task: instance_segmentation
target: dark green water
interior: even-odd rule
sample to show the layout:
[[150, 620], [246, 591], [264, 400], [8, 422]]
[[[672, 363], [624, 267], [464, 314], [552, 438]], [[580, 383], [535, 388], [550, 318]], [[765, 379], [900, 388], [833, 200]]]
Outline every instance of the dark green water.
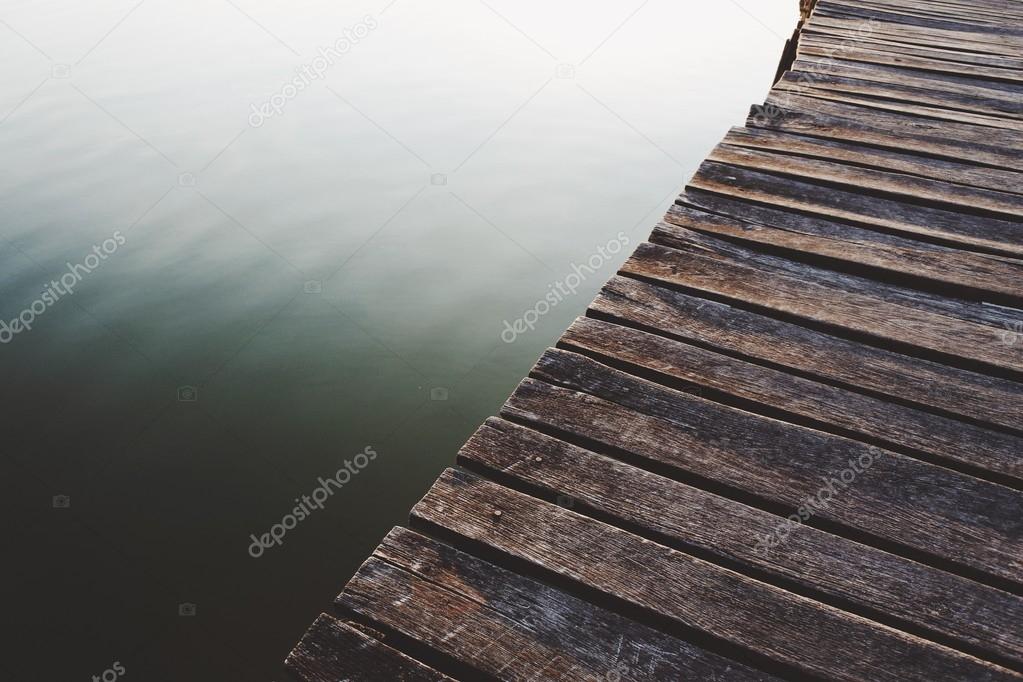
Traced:
[[[0, 452], [0, 501], [11, 538], [3, 563], [6, 631], [0, 677], [13, 680], [273, 680], [288, 649], [391, 527], [404, 522], [410, 508], [480, 422], [495, 412], [543, 349], [553, 342], [642, 238], [708, 149], [765, 94], [796, 16], [796, 1], [559, 3], [453, 0], [439, 3], [214, 1], [2, 2], [0, 10], [0, 374], [4, 439]], [[367, 447], [377, 455], [351, 464], [345, 485], [325, 499], [314, 490]], [[596, 255], [595, 266], [548, 310], [537, 302]], [[282, 522], [293, 526], [270, 548], [252, 550], [252, 541]], [[501, 334], [531, 310], [545, 312], [523, 334]], [[622, 232], [630, 245], [609, 256], [600, 255]], [[318, 496], [315, 510], [301, 496]]]

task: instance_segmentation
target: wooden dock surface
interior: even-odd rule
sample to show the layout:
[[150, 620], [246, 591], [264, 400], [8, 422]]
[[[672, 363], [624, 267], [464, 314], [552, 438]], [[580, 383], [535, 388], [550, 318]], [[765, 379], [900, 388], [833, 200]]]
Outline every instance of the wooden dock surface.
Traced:
[[907, 682], [1023, 680], [1023, 79], [1023, 3], [1016, 0], [818, 0], [790, 48], [791, 61], [765, 102], [715, 148], [664, 218], [553, 349], [546, 352], [496, 416], [484, 423], [411, 514], [411, 529], [394, 528], [291, 653], [286, 666], [302, 682], [381, 680], [830, 680]]

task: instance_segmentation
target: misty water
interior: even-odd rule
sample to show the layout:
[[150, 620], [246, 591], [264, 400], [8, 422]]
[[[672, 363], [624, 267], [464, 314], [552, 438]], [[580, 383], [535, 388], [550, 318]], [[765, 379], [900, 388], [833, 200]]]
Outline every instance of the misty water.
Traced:
[[[0, 456], [0, 498], [9, 535], [3, 582], [7, 624], [0, 678], [15, 680], [273, 680], [287, 651], [392, 526], [404, 523], [411, 508], [482, 420], [492, 413], [649, 230], [709, 149], [765, 95], [797, 18], [796, 0], [592, 3], [453, 0], [438, 3], [233, 0], [56, 2], [0, 0], [0, 380], [3, 434]], [[356, 455], [371, 453], [350, 465], [347, 481], [298, 520], [293, 508]], [[252, 543], [290, 516], [289, 529], [268, 546]], [[540, 303], [560, 281], [554, 304]]]

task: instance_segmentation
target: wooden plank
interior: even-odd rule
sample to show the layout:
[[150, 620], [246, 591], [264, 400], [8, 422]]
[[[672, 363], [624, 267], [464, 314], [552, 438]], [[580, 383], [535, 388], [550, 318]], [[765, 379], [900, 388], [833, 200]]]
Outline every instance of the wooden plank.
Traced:
[[[1018, 213], [1023, 198], [1023, 172], [983, 167], [960, 161], [936, 159], [913, 150], [880, 149], [860, 143], [824, 139], [815, 136], [762, 129], [733, 127], [721, 143], [729, 145], [793, 155], [800, 155], [878, 170], [896, 172], [940, 182], [943, 187], [951, 182], [953, 196], [942, 197], [936, 201], [956, 203], [956, 193], [965, 191], [959, 185], [995, 191], [991, 210], [999, 210], [995, 205], [1008, 203], [1012, 206], [1007, 212]], [[933, 197], [932, 187], [925, 186], [922, 193], [929, 199]], [[915, 186], [905, 190], [912, 196], [922, 196]], [[831, 169], [826, 167], [824, 175], [815, 174], [810, 176], [824, 178], [831, 174]], [[871, 187], [873, 178], [869, 177], [861, 187]], [[985, 195], [981, 195], [977, 208], [983, 205]], [[885, 187], [880, 182], [878, 188]]]
[[698, 255], [719, 261], [742, 260], [742, 265], [788, 277], [797, 278], [803, 283], [835, 289], [844, 293], [867, 296], [892, 304], [911, 307], [916, 310], [948, 316], [956, 323], [963, 322], [980, 324], [994, 328], [997, 338], [1001, 345], [1001, 335], [1005, 330], [1002, 325], [1015, 322], [1022, 311], [1007, 307], [985, 306], [978, 302], [955, 298], [946, 294], [935, 294], [919, 289], [900, 286], [856, 275], [802, 263], [785, 258], [750, 249], [735, 243], [666, 223], [660, 223], [655, 226], [653, 235], [661, 245], [669, 247], [666, 257], [676, 256], [679, 251], [696, 251]]
[[991, 22], [978, 23], [971, 20], [970, 16], [960, 13], [954, 18], [944, 18], [929, 16], [904, 5], [897, 9], [877, 9], [865, 3], [849, 3], [830, 0], [819, 0], [816, 7], [814, 19], [823, 16], [850, 17], [873, 20], [889, 31], [912, 31], [920, 34], [950, 36], [963, 40], [991, 41], [993, 44], [1023, 47], [1023, 32], [1018, 27], [1002, 22]]
[[514, 681], [597, 679], [641, 680], [678, 678], [732, 680], [745, 682], [774, 680], [771, 676], [635, 622], [536, 581], [511, 572], [409, 530], [395, 528], [335, 600], [335, 607], [412, 639], [462, 666], [462, 679], [496, 679]]
[[872, 17], [856, 17], [847, 12], [828, 11], [818, 7], [813, 16], [811, 24], [816, 30], [826, 27], [846, 30], [859, 35], [880, 35], [907, 42], [966, 50], [978, 51], [1016, 57], [1023, 56], [1023, 41], [1017, 36], [998, 35], [972, 30], [960, 30], [908, 25], [879, 21]]
[[783, 91], [770, 94], [764, 107], [754, 107], [747, 124], [751, 127], [770, 128], [903, 150], [910, 148], [922, 153], [1009, 169], [1023, 170], [1023, 155], [1018, 150], [1023, 147], [1023, 135], [1015, 131], [1003, 130], [994, 135], [989, 127], [935, 120], [810, 97]]
[[1023, 489], [1023, 439], [827, 385], [648, 333], [589, 318], [579, 318], [564, 334], [558, 345], [595, 355], [604, 362], [622, 363], [703, 389], [708, 389], [739, 399], [728, 404], [769, 416], [790, 420], [822, 430], [870, 442], [955, 468], [968, 467], [969, 474]]
[[986, 113], [995, 112], [1018, 117], [1023, 110], [1023, 105], [1020, 101], [1023, 90], [1016, 84], [945, 73], [921, 73], [917, 70], [887, 65], [862, 63], [845, 59], [843, 54], [828, 58], [813, 57], [797, 58], [791, 67], [792, 71], [817, 75], [822, 74], [839, 79], [859, 79], [867, 82], [908, 88], [915, 93], [921, 91], [937, 93], [937, 97], [933, 98], [939, 105], [966, 109], [975, 108], [978, 103], [984, 103]]
[[384, 679], [402, 682], [449, 682], [451, 678], [430, 668], [349, 625], [327, 614], [321, 614], [286, 659], [285, 666], [289, 673], [302, 682], [377, 682]]
[[1023, 122], [1016, 118], [1007, 118], [1005, 113], [991, 108], [988, 113], [977, 113], [976, 109], [963, 109], [942, 105], [948, 103], [941, 95], [933, 92], [918, 92], [911, 88], [874, 83], [860, 79], [828, 77], [820, 74], [812, 76], [790, 72], [785, 73], [775, 87], [775, 93], [782, 91], [821, 98], [837, 102], [860, 105], [899, 113], [910, 114], [946, 121], [985, 126], [990, 128], [1023, 131]]
[[[825, 56], [839, 56], [850, 55], [860, 52], [870, 53], [871, 56], [894, 55], [904, 56], [946, 64], [950, 68], [974, 66], [988, 69], [997, 79], [1006, 78], [1016, 81], [1005, 74], [1012, 73], [1023, 67], [1023, 59], [983, 53], [908, 44], [873, 36], [864, 36], [843, 38], [808, 27], [800, 36], [799, 50], [812, 46], [825, 51]], [[846, 58], [854, 59], [851, 55]]]
[[909, 5], [903, 2], [891, 2], [887, 0], [859, 0], [854, 6], [847, 2], [830, 2], [828, 6], [861, 7], [908, 15], [957, 21], [969, 24], [990, 26], [994, 27], [1005, 26], [1007, 19], [1022, 19], [1022, 15], [975, 6], [957, 5], [953, 6], [935, 3], [919, 2]]
[[[648, 468], [686, 480], [697, 477], [713, 490], [729, 490], [761, 507], [790, 513], [827, 490], [833, 497], [809, 522], [824, 522], [889, 543], [903, 556], [932, 557], [925, 562], [939, 566], [948, 561], [984, 576], [989, 585], [1023, 585], [1023, 493], [849, 439], [757, 415], [654, 384], [573, 353], [551, 350], [544, 355], [501, 410], [504, 417], [625, 453]], [[841, 488], [838, 477], [851, 468], [850, 462], [873, 462], [861, 473], [846, 477]]]
[[1009, 95], [961, 94], [937, 82], [928, 87], [875, 80], [873, 72], [868, 74], [862, 69], [844, 76], [831, 66], [816, 67], [804, 60], [798, 60], [775, 87], [782, 89], [793, 89], [797, 91], [822, 91], [833, 97], [844, 94], [875, 99], [893, 100], [888, 105], [894, 107], [900, 105], [902, 110], [912, 113], [921, 111], [920, 105], [927, 105], [929, 113], [950, 119], [981, 123], [990, 126], [1019, 128], [1022, 109], [1018, 101]]
[[935, 354], [996, 373], [1001, 370], [1017, 373], [1023, 372], [1023, 360], [1015, 347], [1004, 342], [1005, 327], [982, 317], [1000, 311], [978, 305], [957, 304], [951, 301], [942, 309], [942, 301], [922, 293], [878, 284], [871, 292], [869, 280], [840, 275], [802, 264], [744, 253], [742, 247], [722, 244], [710, 237], [695, 237], [676, 227], [672, 230], [663, 230], [661, 241], [673, 240], [672, 248], [648, 243], [641, 244], [622, 268], [623, 273], [749, 304], [777, 313], [888, 343], [894, 342], [921, 355]]
[[862, 21], [852, 21], [831, 17], [821, 17], [806, 27], [805, 34], [836, 41], [853, 40], [868, 40], [919, 48], [935, 49], [972, 54], [983, 54], [998, 58], [1011, 59], [1023, 59], [1023, 54], [1010, 48], [989, 45], [982, 42], [927, 39], [910, 34], [887, 31], [885, 26]]
[[864, 194], [851, 188], [841, 188], [757, 170], [705, 161], [689, 182], [690, 187], [727, 196], [770, 204], [778, 207], [822, 216], [828, 219], [852, 221], [869, 228], [893, 231], [904, 236], [936, 240], [947, 245], [986, 251], [1017, 258], [1023, 255], [1023, 225], [1011, 219], [966, 214], [946, 208], [915, 204], [881, 196]]
[[[876, 31], [903, 36], [926, 43], [948, 42], [969, 44], [976, 43], [987, 45], [990, 50], [1003, 48], [1016, 49], [1021, 41], [1020, 29], [1015, 19], [998, 22], [974, 23], [967, 14], [971, 9], [958, 10], [951, 19], [918, 16], [857, 4], [828, 4], [825, 0], [824, 4], [818, 3], [809, 21], [810, 25], [829, 24], [849, 29], [861, 29], [863, 25], [873, 26]], [[991, 14], [990, 10], [973, 7], [971, 11]], [[919, 8], [907, 8], [903, 5], [904, 10], [915, 11]]]
[[[787, 524], [782, 541], [778, 536], [780, 517], [620, 462], [501, 419], [491, 418], [473, 435], [459, 453], [459, 462], [501, 480], [510, 480], [569, 506], [677, 549], [762, 578], [766, 576], [832, 602], [834, 606], [849, 605], [861, 615], [872, 613], [891, 624], [908, 624], [916, 634], [959, 648], [967, 647], [972, 654], [1019, 668], [1023, 663], [1023, 636], [1016, 624], [1023, 622], [1023, 598], [800, 524]], [[772, 549], [764, 539], [779, 541]]]
[[[1023, 19], [1023, 14], [1013, 0], [1007, 2], [997, 3], [969, 0], [917, 0], [912, 4], [913, 9], [922, 9], [930, 11], [942, 11], [950, 13], [954, 16], [964, 12], [974, 13], [999, 19]], [[907, 7], [905, 0], [870, 0], [870, 4], [899, 8]]]
[[875, 270], [878, 277], [901, 278], [909, 276], [939, 285], [960, 288], [951, 293], [1023, 307], [1023, 261], [991, 255], [958, 250], [869, 230], [791, 211], [785, 211], [692, 189], [680, 196], [664, 218], [667, 223], [688, 229], [779, 249], [798, 255], [809, 254]]
[[543, 572], [592, 589], [614, 601], [657, 615], [675, 628], [701, 632], [741, 648], [755, 650], [780, 663], [816, 677], [831, 680], [869, 680], [873, 682], [948, 679], [993, 680], [1020, 680], [1018, 674], [746, 577], [561, 508], [465, 473], [448, 470], [413, 510], [413, 520], [507, 554]]
[[911, 405], [1017, 431], [1023, 427], [1023, 385], [860, 344], [800, 326], [629, 278], [615, 277], [608, 282], [590, 306], [592, 313], [616, 318], [706, 347], [837, 385], [888, 399], [899, 399]]
[[[898, 198], [903, 196], [925, 201], [927, 205], [942, 206], [961, 212], [983, 211], [1014, 220], [1023, 217], [1023, 195], [957, 184], [955, 175], [946, 176], [947, 180], [938, 180], [901, 172], [873, 169], [850, 164], [760, 148], [750, 148], [729, 144], [727, 139], [716, 147], [706, 157], [710, 161], [840, 185], [856, 192], [881, 192], [884, 196]], [[1023, 224], [1018, 230], [1023, 233]]]
[[[1003, 2], [990, 2], [971, 0], [917, 0], [913, 7], [936, 11], [940, 10], [957, 16], [964, 12], [968, 12], [990, 17], [1000, 20], [1016, 20], [1023, 19], [1023, 14], [1015, 0], [1007, 0]], [[894, 7], [906, 7], [905, 0], [871, 0], [872, 4]]]
[[833, 42], [817, 41], [812, 38], [805, 38], [800, 41], [798, 52], [799, 58], [812, 62], [837, 56], [845, 60], [859, 63], [901, 67], [978, 78], [1023, 83], [1023, 74], [1010, 68], [1000, 68], [911, 55], [905, 51], [880, 49], [876, 46], [863, 45], [855, 47], [849, 46], [836, 46]]

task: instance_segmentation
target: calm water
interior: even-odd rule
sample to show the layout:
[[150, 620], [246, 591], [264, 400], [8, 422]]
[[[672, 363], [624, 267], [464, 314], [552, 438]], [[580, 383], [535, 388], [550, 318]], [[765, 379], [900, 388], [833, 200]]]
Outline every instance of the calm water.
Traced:
[[[93, 2], [0, 1], [0, 385], [4, 404], [0, 499], [9, 534], [3, 584], [7, 629], [0, 678], [15, 680], [272, 680], [291, 645], [391, 527], [404, 521], [410, 508], [477, 425], [492, 412], [649, 229], [707, 150], [765, 94], [796, 16], [796, 0], [589, 3], [452, 0], [439, 3], [234, 0]], [[508, 344], [500, 336], [561, 281], [623, 231], [630, 241], [536, 323]], [[355, 462], [349, 481], [268, 549], [251, 541], [286, 519], [299, 499], [367, 447], [377, 458]]]

